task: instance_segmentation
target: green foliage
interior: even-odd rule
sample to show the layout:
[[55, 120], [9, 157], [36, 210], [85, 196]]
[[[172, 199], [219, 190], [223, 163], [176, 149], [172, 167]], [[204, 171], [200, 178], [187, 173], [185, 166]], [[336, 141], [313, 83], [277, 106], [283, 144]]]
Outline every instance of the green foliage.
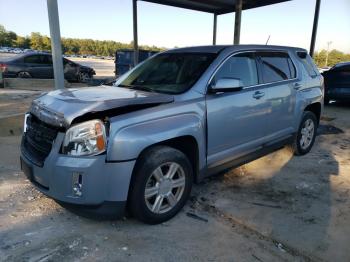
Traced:
[[[113, 56], [117, 50], [124, 49], [133, 49], [133, 41], [128, 44], [114, 41], [102, 41], [89, 39], [61, 38], [62, 50], [64, 54], [94, 55], [103, 56]], [[26, 37], [18, 36], [13, 32], [8, 31], [0, 24], [0, 46], [16, 47], [25, 48], [30, 48], [35, 50], [46, 51], [51, 51], [51, 43], [50, 38], [37, 32], [32, 32], [31, 35]], [[155, 51], [161, 51], [165, 49], [154, 46], [139, 46], [140, 49]]]
[[316, 52], [314, 55], [314, 59], [317, 66], [321, 68], [324, 67], [329, 66], [333, 66], [338, 63], [341, 62], [343, 62], [350, 61], [350, 54], [346, 54], [340, 51], [334, 49], [329, 52], [328, 55], [328, 62], [327, 59], [327, 50], [324, 50], [324, 49], [319, 52]]
[[3, 27], [5, 26], [0, 25], [0, 46], [12, 46], [14, 41], [16, 40], [17, 36], [14, 32], [10, 31], [5, 31], [7, 30]]
[[30, 48], [30, 39], [31, 38], [27, 37], [18, 36], [18, 34], [16, 40], [13, 41], [13, 46], [15, 47], [27, 49]]

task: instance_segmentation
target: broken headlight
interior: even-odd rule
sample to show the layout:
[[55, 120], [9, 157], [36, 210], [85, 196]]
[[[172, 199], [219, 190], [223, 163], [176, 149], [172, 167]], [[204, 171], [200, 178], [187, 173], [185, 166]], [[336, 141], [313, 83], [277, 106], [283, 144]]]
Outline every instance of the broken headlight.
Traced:
[[79, 124], [75, 125], [68, 129], [65, 135], [63, 146], [62, 150], [64, 154], [71, 155], [79, 156], [96, 155], [101, 153], [106, 150], [106, 135], [105, 126], [103, 122], [99, 120], [92, 120]]

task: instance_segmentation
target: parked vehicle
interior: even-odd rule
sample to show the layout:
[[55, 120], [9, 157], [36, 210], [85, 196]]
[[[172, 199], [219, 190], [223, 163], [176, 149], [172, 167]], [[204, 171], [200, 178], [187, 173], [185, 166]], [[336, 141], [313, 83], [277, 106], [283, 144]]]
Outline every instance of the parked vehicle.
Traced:
[[287, 145], [293, 149], [295, 155], [303, 155], [309, 152], [314, 143], [323, 105], [323, 80], [305, 49], [275, 46], [240, 45], [236, 46], [215, 46], [184, 48], [167, 51], [156, 55], [120, 77], [112, 87], [106, 86], [52, 91], [34, 100], [26, 119], [21, 148], [21, 168], [38, 190], [62, 203], [83, 206], [90, 212], [121, 216], [127, 206], [132, 215], [142, 221], [152, 224], [163, 222], [176, 215], [188, 199], [193, 182], [198, 182], [211, 175], [248, 162]]
[[[25, 54], [16, 56], [5, 61], [0, 61], [0, 68], [2, 69], [4, 78], [16, 77], [21, 78], [37, 78], [50, 79], [54, 77], [52, 58], [51, 54], [47, 53], [37, 52], [26, 52]], [[95, 75], [95, 71], [92, 68], [75, 63], [63, 57], [64, 71], [64, 75], [66, 80], [71, 81], [88, 82]]]
[[[115, 54], [115, 76], [118, 76], [117, 77], [122, 75], [134, 67], [134, 50], [130, 49], [125, 49], [121, 50], [117, 50]], [[143, 50], [139, 50], [139, 63], [143, 62], [143, 61], [157, 53], [157, 52], [153, 51]]]
[[350, 62], [345, 62], [337, 64], [327, 71], [323, 72], [322, 74], [324, 78], [325, 84], [325, 103], [328, 104], [330, 100], [343, 101], [350, 101]]

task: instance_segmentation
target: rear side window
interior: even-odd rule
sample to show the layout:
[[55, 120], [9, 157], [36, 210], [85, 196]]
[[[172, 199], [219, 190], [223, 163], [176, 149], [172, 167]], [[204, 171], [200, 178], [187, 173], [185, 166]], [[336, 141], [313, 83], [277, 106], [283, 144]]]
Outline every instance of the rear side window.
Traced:
[[41, 56], [37, 55], [31, 55], [33, 56], [28, 56], [24, 58], [24, 62], [27, 63], [41, 64], [42, 62]]
[[217, 72], [214, 78], [215, 82], [220, 79], [225, 78], [236, 79], [241, 81], [243, 87], [252, 86], [258, 84], [258, 78], [257, 67], [254, 53], [243, 53], [231, 57], [226, 61], [224, 63]]
[[48, 56], [50, 55], [46, 56], [45, 55], [44, 60], [45, 64], [49, 64], [52, 65], [53, 64], [52, 60], [52, 56]]
[[317, 76], [317, 68], [316, 68], [312, 59], [306, 52], [298, 52], [297, 54], [301, 61], [303, 66], [307, 72], [311, 77]]
[[262, 76], [264, 83], [271, 83], [285, 80], [292, 79], [296, 77], [296, 71], [295, 67], [288, 54], [283, 52], [264, 52], [259, 54], [261, 61], [261, 66]]

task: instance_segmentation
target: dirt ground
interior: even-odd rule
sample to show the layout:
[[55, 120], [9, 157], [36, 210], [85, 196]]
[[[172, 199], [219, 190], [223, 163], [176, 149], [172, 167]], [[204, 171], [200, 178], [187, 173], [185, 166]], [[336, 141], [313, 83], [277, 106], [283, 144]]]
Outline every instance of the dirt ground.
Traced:
[[348, 250], [350, 239], [350, 124], [349, 119], [350, 105], [331, 104], [325, 110], [322, 120], [322, 126], [314, 147], [308, 155], [301, 157], [293, 157], [287, 149], [282, 149], [274, 153], [222, 175], [211, 178], [198, 185], [194, 186], [191, 198], [179, 215], [170, 221], [156, 226], [144, 225], [130, 218], [114, 221], [102, 221], [83, 218], [66, 210], [34, 189], [24, 176], [19, 167], [19, 150], [20, 136], [0, 136], [0, 261], [253, 261], [350, 261], [350, 254]]

